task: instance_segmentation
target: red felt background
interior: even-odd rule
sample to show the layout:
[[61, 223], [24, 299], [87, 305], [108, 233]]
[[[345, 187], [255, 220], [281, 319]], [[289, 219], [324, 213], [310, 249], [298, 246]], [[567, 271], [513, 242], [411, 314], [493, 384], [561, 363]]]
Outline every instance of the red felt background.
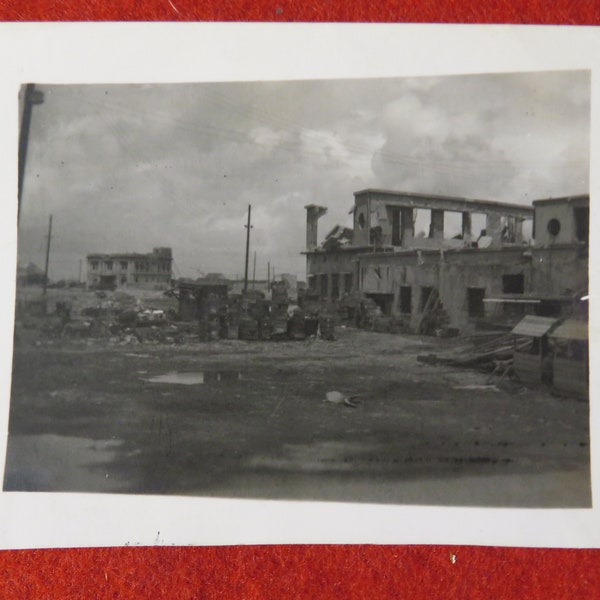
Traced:
[[0, 0], [0, 19], [30, 21], [39, 20], [143, 20], [162, 20], [271, 21], [347, 21], [501, 23], [519, 23], [597, 25], [600, 21], [600, 4], [597, 0], [367, 0]]
[[[49, 598], [162, 598], [185, 599], [238, 598], [251, 599], [288, 598], [471, 598], [519, 599], [524, 598], [564, 599], [600, 597], [600, 551], [432, 546], [266, 546], [258, 547], [200, 548], [131, 548], [9, 551], [0, 553], [0, 598], [44, 599]], [[0, 19], [5, 21], [98, 20], [344, 21], [500, 23], [599, 25], [600, 21], [600, 0], [397, 0], [126, 0], [0, 0]]]

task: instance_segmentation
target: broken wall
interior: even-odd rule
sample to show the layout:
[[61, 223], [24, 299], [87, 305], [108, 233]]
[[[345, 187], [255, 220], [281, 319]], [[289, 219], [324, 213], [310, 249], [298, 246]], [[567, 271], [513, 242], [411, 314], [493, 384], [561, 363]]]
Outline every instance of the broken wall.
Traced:
[[357, 266], [356, 257], [359, 252], [358, 248], [356, 251], [348, 250], [307, 253], [307, 278], [308, 292], [327, 299], [336, 299], [341, 297], [346, 293], [353, 291], [356, 287], [356, 272]]
[[370, 229], [371, 221], [370, 204], [368, 195], [361, 195], [355, 197], [353, 237], [353, 245], [360, 246], [366, 246], [370, 244]]
[[498, 309], [504, 310], [504, 317], [511, 319], [510, 306], [505, 310], [501, 303], [490, 303], [483, 300], [505, 296], [542, 297], [563, 297], [567, 299], [576, 292], [587, 288], [588, 276], [588, 258], [579, 247], [533, 249], [529, 248], [479, 249], [442, 252], [422, 251], [361, 255], [359, 259], [359, 289], [366, 294], [393, 294], [392, 315], [397, 316], [407, 312], [402, 307], [410, 306], [410, 327], [415, 327], [420, 319], [425, 298], [431, 288], [437, 289], [451, 325], [465, 331], [473, 330], [478, 319], [498, 317]]
[[456, 252], [432, 252], [422, 251], [371, 255], [362, 255], [360, 259], [361, 291], [367, 294], [394, 294], [392, 312], [395, 317], [403, 314], [402, 305], [410, 305], [410, 327], [416, 327], [422, 315], [422, 309], [431, 287], [438, 291], [451, 325], [464, 331], [474, 328], [474, 318], [491, 317], [496, 307], [488, 303], [483, 303], [479, 310], [474, 310], [469, 290], [483, 290], [475, 297], [482, 298], [498, 297], [503, 295], [503, 275], [517, 275], [523, 277], [524, 294], [532, 291], [533, 281], [530, 261], [523, 257], [522, 249], [506, 250], [472, 250]]
[[532, 289], [542, 296], [554, 296], [571, 295], [579, 291], [588, 289], [588, 256], [586, 248], [570, 246], [572, 247], [563, 247], [531, 248]]

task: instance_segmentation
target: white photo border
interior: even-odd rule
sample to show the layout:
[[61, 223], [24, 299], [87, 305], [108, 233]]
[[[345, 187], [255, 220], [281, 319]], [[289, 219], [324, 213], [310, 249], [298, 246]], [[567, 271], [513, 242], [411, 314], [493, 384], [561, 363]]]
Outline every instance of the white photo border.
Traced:
[[[0, 145], [1, 249], [6, 274], [0, 314], [0, 329], [4, 343], [0, 371], [1, 394], [0, 431], [5, 432], [0, 449], [0, 469], [4, 469], [9, 408], [15, 287], [17, 193], [18, 90], [22, 83], [182, 83], [186, 82], [372, 78], [591, 69], [592, 124], [590, 192], [594, 199], [600, 190], [600, 29], [589, 27], [347, 24], [106, 23], [0, 24], [0, 53], [3, 58], [0, 91]], [[488, 545], [538, 547], [600, 547], [600, 508], [564, 509], [495, 509], [244, 500], [121, 495], [1, 492], [0, 497], [0, 548], [73, 547], [139, 545], [208, 545], [298, 543], [354, 543]], [[590, 405], [592, 497], [599, 499], [597, 435], [600, 415], [594, 394], [600, 380], [592, 367], [590, 375]], [[598, 353], [600, 319], [594, 311], [598, 277], [590, 270], [590, 351], [593, 365]], [[590, 236], [590, 265], [594, 265], [598, 250], [596, 236]], [[591, 232], [600, 221], [592, 201]]]

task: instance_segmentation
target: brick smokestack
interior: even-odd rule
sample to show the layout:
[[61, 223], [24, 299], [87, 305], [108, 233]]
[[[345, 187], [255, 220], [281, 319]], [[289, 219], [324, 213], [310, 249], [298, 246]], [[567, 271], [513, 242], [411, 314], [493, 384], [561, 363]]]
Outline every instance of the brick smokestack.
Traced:
[[307, 217], [306, 242], [306, 250], [311, 251], [317, 249], [317, 241], [318, 219], [327, 213], [327, 208], [313, 204], [305, 206]]

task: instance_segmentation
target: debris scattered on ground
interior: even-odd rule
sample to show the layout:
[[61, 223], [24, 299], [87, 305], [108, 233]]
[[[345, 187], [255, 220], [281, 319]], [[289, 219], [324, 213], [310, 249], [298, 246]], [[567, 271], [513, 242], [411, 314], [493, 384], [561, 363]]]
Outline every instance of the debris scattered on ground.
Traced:
[[482, 334], [464, 338], [450, 350], [442, 354], [425, 354], [416, 356], [418, 361], [430, 364], [440, 364], [458, 367], [472, 367], [497, 374], [498, 364], [502, 365], [502, 371], [507, 373], [511, 365], [514, 347], [511, 333], [492, 334]]
[[338, 391], [330, 391], [326, 393], [325, 402], [343, 405], [348, 406], [354, 408], [359, 405], [355, 402], [352, 401], [357, 397], [355, 396], [347, 396], [342, 393]]

